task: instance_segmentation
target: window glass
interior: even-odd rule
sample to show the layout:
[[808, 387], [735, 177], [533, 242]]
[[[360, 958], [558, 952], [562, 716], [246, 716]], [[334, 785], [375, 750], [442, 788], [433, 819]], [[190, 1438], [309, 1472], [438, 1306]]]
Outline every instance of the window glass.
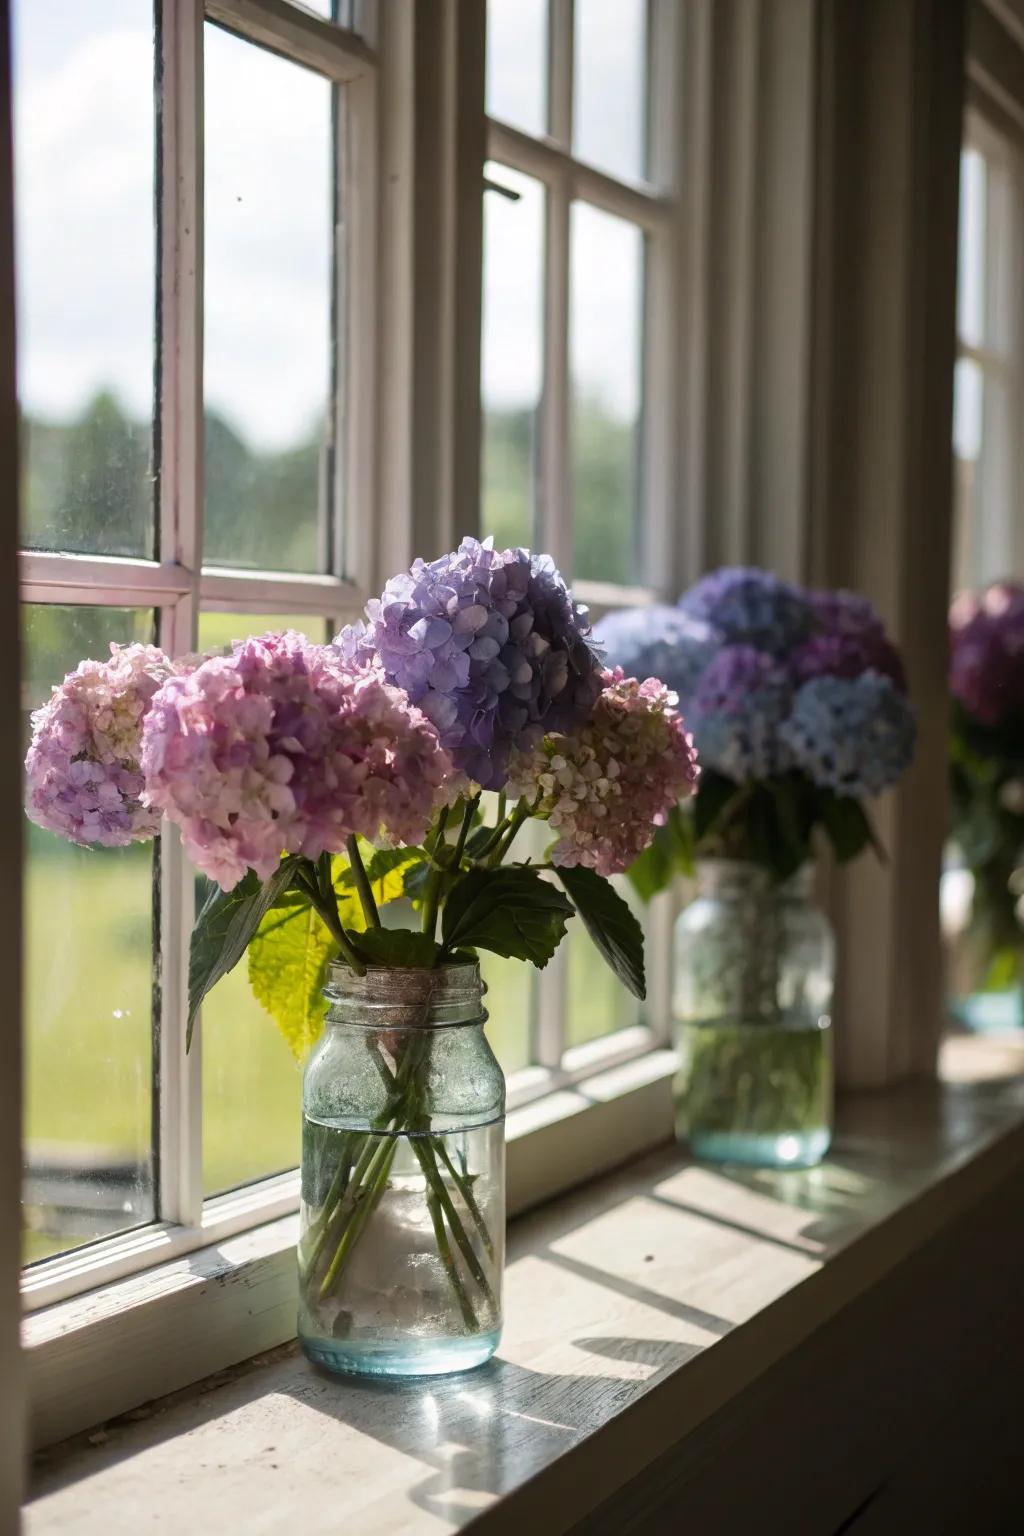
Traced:
[[537, 421], [543, 379], [543, 279], [544, 193], [540, 182], [492, 162], [485, 169], [487, 179], [515, 194], [515, 201], [492, 189], [485, 192], [482, 363], [483, 432], [482, 457], [482, 525], [485, 533], [494, 535], [497, 548], [533, 543]]
[[638, 451], [642, 395], [642, 358], [643, 235], [636, 226], [578, 201], [572, 206], [571, 247], [570, 363], [572, 388], [572, 450], [575, 552], [573, 577], [629, 584], [637, 579], [643, 567], [638, 512]]
[[[641, 1006], [596, 953], [593, 942], [579, 918], [574, 918], [569, 924], [566, 942], [568, 946], [568, 965], [566, 1047], [573, 1047], [641, 1022]], [[620, 895], [626, 900], [642, 925], [646, 923], [646, 909], [624, 877], [617, 877], [612, 881]], [[648, 968], [652, 962], [650, 948], [645, 939], [645, 958]]]
[[575, 68], [574, 151], [578, 157], [615, 176], [629, 180], [641, 180], [646, 173], [647, 68], [647, 0], [576, 0], [574, 27]]
[[[24, 880], [25, 926], [25, 1042], [24, 1212], [26, 1261], [36, 1260], [151, 1219], [154, 1210], [151, 1155], [153, 931], [153, 845], [117, 849], [78, 847], [27, 822]], [[46, 701], [53, 686], [84, 657], [105, 658], [111, 642], [152, 641], [155, 628], [150, 610], [27, 604], [24, 608], [24, 749], [29, 735], [28, 713]]]
[[966, 149], [961, 156], [958, 280], [958, 329], [962, 339], [969, 345], [979, 346], [984, 342], [987, 178], [984, 157], [975, 149]]
[[147, 557], [154, 553], [153, 409], [155, 353], [154, 94], [153, 10], [148, 0], [17, 0], [13, 7], [18, 361], [18, 392], [22, 423], [22, 543], [33, 548]]
[[332, 89], [325, 79], [208, 24], [205, 37], [205, 303], [206, 497], [204, 564], [288, 571], [326, 570], [333, 556], [331, 432], [332, 202]]
[[[271, 1017], [251, 995], [246, 958], [208, 994], [202, 1012], [203, 1186], [207, 1197], [295, 1166], [299, 1161], [301, 1068]], [[294, 629], [319, 642], [326, 638], [326, 622], [299, 615], [231, 614], [212, 612], [200, 614], [199, 650], [226, 650], [234, 639], [275, 630]], [[205, 881], [197, 878], [197, 905], [205, 894]]]
[[548, 8], [546, 0], [488, 0], [487, 25], [486, 102], [489, 115], [534, 135], [543, 135], [547, 125], [547, 48]]

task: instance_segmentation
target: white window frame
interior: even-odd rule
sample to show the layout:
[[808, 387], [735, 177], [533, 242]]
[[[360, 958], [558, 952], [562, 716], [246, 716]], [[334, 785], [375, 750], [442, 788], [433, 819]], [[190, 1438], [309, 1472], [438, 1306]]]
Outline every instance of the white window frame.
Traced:
[[[479, 157], [454, 152], [452, 124], [484, 118], [483, 3], [453, 10], [428, 0], [400, 13], [360, 0], [360, 36], [281, 0], [163, 0], [162, 305], [160, 561], [25, 552], [21, 557], [22, 596], [30, 601], [155, 606], [161, 614], [160, 639], [174, 653], [193, 647], [199, 611], [296, 612], [340, 622], [354, 615], [411, 547], [438, 532], [424, 527], [423, 502], [450, 521], [452, 505], [477, 505], [477, 490], [452, 485], [446, 448], [417, 480], [418, 443], [437, 414], [479, 388], [479, 353], [458, 339], [451, 269], [443, 270], [442, 403], [428, 387], [418, 401], [407, 376], [420, 327], [436, 342], [438, 304], [406, 259], [427, 228], [416, 224], [415, 192], [436, 183], [450, 217], [482, 204], [484, 158], [525, 170], [550, 188], [541, 544], [571, 570], [568, 341], [569, 209], [573, 196], [639, 224], [646, 233], [643, 472], [649, 582], [637, 588], [581, 582], [575, 592], [597, 610], [677, 596], [699, 547], [683, 509], [692, 471], [682, 357], [700, 266], [695, 232], [682, 207], [699, 207], [707, 135], [683, 130], [708, 97], [696, 87], [706, 51], [706, 9], [648, 0], [653, 185], [620, 182], [571, 156], [572, 2], [551, 0], [552, 101], [562, 101], [559, 133], [536, 140], [494, 121], [480, 134]], [[346, 188], [355, 236], [347, 251], [347, 376], [360, 384], [347, 392], [346, 577], [200, 568], [202, 488], [202, 28], [207, 18], [347, 86], [349, 135], [361, 141]], [[293, 1170], [204, 1201], [201, 1150], [201, 1028], [186, 1058], [183, 1041], [192, 879], [174, 831], [162, 838], [163, 989], [158, 1067], [161, 1077], [159, 1208], [156, 1221], [32, 1266], [22, 1278], [36, 1436], [44, 1441], [190, 1379], [158, 1323], [162, 1308], [195, 1309], [196, 1329], [211, 1341], [203, 1368], [211, 1371], [288, 1336], [285, 1323], [253, 1317], [244, 1288], [185, 1284], [182, 1277], [236, 1238], [238, 1278], [253, 1264], [290, 1276], [299, 1178]], [[509, 1205], [514, 1212], [668, 1138], [672, 1126], [668, 982], [672, 899], [652, 904], [646, 1024], [564, 1051], [565, 957], [543, 974], [531, 1066], [510, 1076]], [[423, 130], [413, 75], [420, 27], [456, 66], [446, 73], [431, 133]], [[99, 1395], [84, 1406], [67, 1385], [80, 1380], [85, 1360]], [[479, 445], [461, 442], [455, 458], [479, 462]], [[109, 1312], [125, 1308], [114, 1349]]]
[[[547, 132], [534, 135], [495, 117], [487, 118], [487, 159], [498, 168], [534, 178], [544, 190], [542, 379], [534, 538], [569, 578], [575, 596], [599, 614], [615, 608], [675, 600], [683, 583], [682, 468], [678, 446], [682, 419], [682, 321], [686, 207], [683, 200], [684, 141], [681, 104], [688, 50], [695, 52], [687, 32], [687, 9], [671, 0], [646, 0], [646, 101], [649, 180], [629, 180], [608, 174], [573, 153], [575, 0], [549, 0], [547, 48]], [[628, 222], [644, 236], [640, 476], [645, 578], [637, 585], [574, 579], [570, 345], [571, 207], [577, 200]], [[668, 989], [672, 899], [667, 895], [650, 904], [648, 921], [646, 1023], [567, 1050], [568, 957], [565, 945], [539, 978], [532, 1057], [536, 1065], [523, 1083], [515, 1085], [515, 1102], [550, 1091], [601, 1065], [610, 1066], [668, 1044], [670, 1021]]]
[[[982, 441], [974, 469], [971, 510], [978, 515], [970, 532], [970, 549], [959, 549], [960, 529], [955, 533], [954, 572], [958, 555], [972, 571], [995, 508], [1010, 548], [1004, 568], [991, 575], [1011, 575], [1023, 568], [1024, 543], [1019, 512], [1024, 491], [1024, 147], [1020, 138], [994, 124], [979, 107], [970, 107], [965, 114], [963, 149], [976, 151], [984, 160], [989, 189], [993, 172], [1001, 183], [997, 197], [986, 196], [984, 242], [984, 341], [978, 345], [957, 332], [957, 361], [968, 360], [978, 368], [982, 382]], [[993, 431], [987, 404], [990, 384], [998, 384], [1006, 390], [1007, 412], [1001, 430]], [[988, 338], [996, 333], [1004, 339], [997, 345]]]
[[[374, 373], [376, 361], [377, 99], [378, 56], [364, 37], [282, 0], [161, 0], [157, 33], [162, 55], [159, 252], [160, 305], [158, 560], [23, 551], [20, 556], [21, 598], [27, 602], [151, 608], [157, 611], [159, 642], [174, 656], [195, 650], [201, 611], [306, 615], [338, 626], [357, 615], [373, 591], [379, 590], [379, 553], [373, 542], [377, 427]], [[342, 207], [337, 210], [339, 313], [345, 339], [332, 414], [344, 451], [337, 456], [343, 477], [333, 487], [332, 508], [343, 509], [345, 573], [297, 574], [206, 566], [201, 563], [203, 500], [203, 34], [207, 22], [222, 24], [234, 33], [345, 88], [337, 146]], [[219, 1199], [204, 1200], [202, 1161], [202, 1028], [196, 1030], [190, 1052], [183, 1050], [194, 879], [175, 828], [166, 828], [160, 840], [161, 986], [153, 1067], [159, 1083], [155, 1192], [157, 1217], [152, 1223], [33, 1265], [23, 1275], [23, 1303], [33, 1310], [296, 1209], [298, 1202], [294, 1174], [263, 1180]], [[365, 0], [360, 20], [371, 38], [374, 17]]]

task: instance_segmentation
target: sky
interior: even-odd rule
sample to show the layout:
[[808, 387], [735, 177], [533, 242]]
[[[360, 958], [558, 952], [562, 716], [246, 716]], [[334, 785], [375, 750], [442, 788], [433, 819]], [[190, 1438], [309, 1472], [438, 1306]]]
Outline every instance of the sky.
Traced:
[[[145, 0], [14, 0], [20, 395], [26, 410], [59, 420], [76, 414], [99, 386], [112, 387], [130, 412], [144, 417], [152, 406], [155, 253], [152, 8]], [[328, 387], [331, 213], [329, 181], [330, 88], [318, 76], [206, 26], [206, 397], [255, 446], [275, 451], [303, 438], [324, 406]], [[642, 241], [628, 225], [583, 208], [573, 224], [572, 367], [582, 389], [625, 418], [638, 410]], [[535, 405], [540, 387], [543, 196], [538, 184], [494, 168], [493, 176], [525, 193], [519, 203], [486, 194], [484, 393], [488, 405], [512, 408]], [[611, 172], [640, 175], [644, 0], [577, 0], [576, 150]], [[490, 0], [489, 99], [492, 111], [536, 131], [543, 129], [544, 0]]]

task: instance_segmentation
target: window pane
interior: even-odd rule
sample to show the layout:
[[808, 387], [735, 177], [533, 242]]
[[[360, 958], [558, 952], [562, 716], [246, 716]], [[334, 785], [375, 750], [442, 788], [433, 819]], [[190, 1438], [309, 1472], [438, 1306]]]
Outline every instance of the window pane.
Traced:
[[205, 36], [205, 326], [206, 482], [205, 564], [310, 572], [328, 568], [331, 527], [330, 396], [332, 309], [332, 89], [324, 79], [207, 24]]
[[[153, 1212], [151, 1141], [152, 1055], [152, 844], [122, 849], [80, 848], [26, 823], [25, 900], [25, 1027], [26, 1033], [24, 1167], [25, 1257], [32, 1261], [151, 1219]], [[24, 608], [26, 743], [29, 711], [44, 703], [52, 687], [84, 657], [105, 657], [111, 641], [153, 640], [153, 617], [148, 610], [28, 605]]]
[[486, 102], [488, 114], [534, 135], [544, 134], [547, 126], [547, 47], [548, 9], [546, 0], [488, 0], [487, 25], [487, 65]]
[[498, 548], [532, 544], [534, 535], [535, 434], [543, 378], [543, 275], [544, 193], [540, 182], [492, 162], [485, 169], [486, 178], [519, 195], [515, 202], [490, 189], [484, 196], [484, 242], [482, 369], [483, 425], [482, 482], [482, 523], [485, 533], [493, 534]]
[[155, 355], [154, 100], [153, 11], [149, 0], [17, 0], [13, 8], [19, 406], [22, 413], [22, 539], [29, 547], [140, 556], [154, 554], [153, 404]]
[[[625, 988], [595, 950], [593, 943], [579, 919], [573, 919], [568, 926], [568, 981], [566, 1045], [572, 1047], [641, 1022], [641, 1005]], [[628, 902], [641, 924], [645, 924], [645, 909], [626, 878], [616, 877], [613, 882], [620, 895]], [[649, 948], [645, 941], [645, 959], [648, 966], [652, 963]]]
[[570, 362], [573, 394], [574, 577], [628, 583], [638, 579], [642, 569], [638, 515], [638, 451], [642, 393], [641, 339], [642, 335], [643, 235], [637, 227], [580, 202], [572, 207], [571, 264]]
[[984, 341], [987, 179], [985, 159], [976, 149], [966, 149], [961, 156], [961, 172], [958, 273], [958, 329], [963, 340], [970, 345], [981, 345]]
[[647, 0], [576, 0], [574, 31], [575, 72], [574, 149], [578, 157], [616, 176], [639, 181], [646, 173], [647, 70]]
[[480, 952], [481, 972], [487, 988], [485, 1003], [489, 1016], [486, 1033], [504, 1071], [509, 1073], [528, 1065], [530, 1058], [531, 1027], [534, 1001], [533, 966], [485, 952]]
[[[212, 990], [202, 1010], [203, 1188], [207, 1197], [298, 1165], [299, 1158], [301, 1068], [273, 1021], [251, 994], [245, 959]], [[295, 629], [318, 641], [326, 637], [326, 622], [304, 616], [209, 613], [200, 614], [198, 642], [201, 651], [224, 650], [236, 639], [273, 630]], [[197, 902], [205, 888], [203, 881], [197, 881]]]

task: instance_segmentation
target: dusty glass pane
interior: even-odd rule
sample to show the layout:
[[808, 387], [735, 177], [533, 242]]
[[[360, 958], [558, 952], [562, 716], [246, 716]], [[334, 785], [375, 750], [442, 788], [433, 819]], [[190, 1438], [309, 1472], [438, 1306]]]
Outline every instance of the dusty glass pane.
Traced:
[[574, 577], [622, 583], [638, 580], [642, 571], [638, 510], [639, 494], [638, 452], [642, 403], [642, 312], [644, 241], [638, 227], [578, 201], [572, 206], [571, 251], [570, 362], [572, 393], [574, 528]]
[[574, 31], [575, 70], [574, 149], [576, 156], [615, 176], [635, 180], [643, 179], [646, 169], [647, 79], [647, 0], [576, 0]]
[[[300, 1110], [301, 1068], [272, 1019], [252, 996], [245, 958], [213, 989], [202, 1011], [203, 1187], [208, 1196], [298, 1165], [301, 1133]], [[200, 651], [226, 650], [235, 639], [272, 630], [295, 629], [318, 641], [325, 638], [326, 622], [299, 615], [230, 614], [211, 612], [200, 615], [198, 640]], [[205, 896], [205, 882], [197, 879], [197, 902]]]
[[204, 564], [310, 572], [326, 569], [332, 557], [330, 417], [332, 305], [332, 106], [330, 85], [323, 78], [208, 24], [205, 30], [205, 305], [206, 505]]
[[[566, 1045], [572, 1047], [641, 1022], [641, 1005], [624, 987], [597, 952], [579, 918], [570, 921], [566, 942], [568, 946], [568, 984], [566, 1034]], [[626, 879], [617, 876], [613, 882], [619, 892], [627, 901], [643, 925], [646, 911]], [[649, 967], [651, 957], [649, 951], [644, 958]]]
[[[31, 824], [26, 824], [24, 881], [25, 923], [25, 1004], [24, 1251], [29, 1262], [146, 1221], [153, 1216], [151, 1141], [152, 1053], [152, 844], [123, 849], [79, 848]], [[110, 641], [153, 640], [153, 616], [149, 610], [26, 605], [24, 612], [24, 742], [28, 740], [28, 714], [81, 658], [106, 656]]]
[[547, 0], [488, 0], [487, 26], [486, 104], [488, 114], [534, 135], [543, 135], [547, 126], [547, 50], [548, 12]]
[[499, 548], [532, 544], [535, 524], [534, 499], [537, 424], [543, 377], [543, 277], [544, 191], [539, 181], [492, 162], [484, 169], [488, 180], [518, 195], [514, 201], [493, 190], [485, 191], [482, 360], [483, 441], [482, 452], [482, 526]]
[[15, 0], [13, 10], [18, 360], [18, 395], [22, 421], [22, 543], [33, 548], [147, 557], [154, 553], [153, 421], [155, 348], [154, 95], [153, 7], [147, 0]]

